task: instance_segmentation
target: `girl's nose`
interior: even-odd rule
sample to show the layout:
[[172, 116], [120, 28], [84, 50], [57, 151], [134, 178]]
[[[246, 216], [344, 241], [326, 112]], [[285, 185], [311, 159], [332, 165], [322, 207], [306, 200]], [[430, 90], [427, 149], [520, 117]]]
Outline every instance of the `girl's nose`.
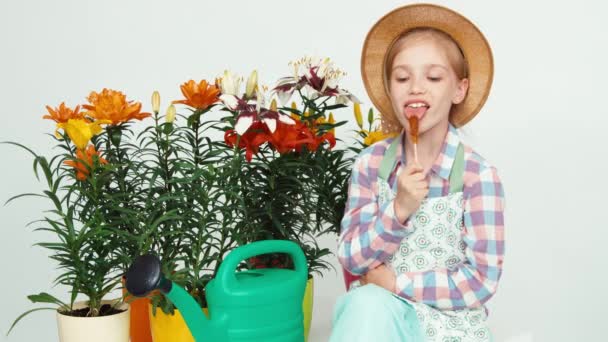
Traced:
[[410, 83], [410, 93], [413, 94], [417, 94], [424, 93], [425, 91], [424, 85], [422, 83], [424, 82], [418, 78], [412, 78], [412, 79]]

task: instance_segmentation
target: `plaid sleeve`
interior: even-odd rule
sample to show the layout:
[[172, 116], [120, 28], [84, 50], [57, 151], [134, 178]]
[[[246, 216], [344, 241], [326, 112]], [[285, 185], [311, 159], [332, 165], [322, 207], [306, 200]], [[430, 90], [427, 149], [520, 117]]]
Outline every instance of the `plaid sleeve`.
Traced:
[[375, 268], [391, 256], [398, 248], [402, 239], [411, 233], [413, 228], [409, 221], [401, 223], [394, 212], [394, 200], [379, 205], [377, 195], [374, 189], [377, 189], [377, 174], [380, 158], [375, 156], [371, 153], [359, 155], [354, 164], [349, 184], [348, 197], [345, 209], [345, 214], [341, 222], [341, 230], [338, 248], [338, 259], [345, 269], [355, 275], [365, 274], [370, 269]]
[[452, 269], [439, 269], [421, 272], [411, 272], [400, 274], [397, 278], [396, 291], [400, 296], [444, 310], [455, 310], [482, 306], [495, 292], [502, 272], [504, 249], [504, 196], [503, 189], [495, 168], [489, 167], [482, 171], [477, 179], [464, 189], [464, 218], [465, 230], [463, 238], [466, 248], [464, 262]]

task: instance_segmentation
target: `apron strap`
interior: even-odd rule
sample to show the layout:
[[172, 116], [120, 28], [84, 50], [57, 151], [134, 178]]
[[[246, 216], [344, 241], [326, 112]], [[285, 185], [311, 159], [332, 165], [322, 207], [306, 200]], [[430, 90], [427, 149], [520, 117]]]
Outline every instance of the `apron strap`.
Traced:
[[460, 143], [457, 149], [454, 162], [451, 170], [449, 178], [450, 184], [450, 193], [454, 193], [462, 191], [463, 187], [464, 163], [464, 149], [462, 143]]
[[[450, 193], [454, 193], [462, 191], [463, 187], [464, 163], [464, 149], [462, 144], [459, 144], [456, 153], [455, 158], [449, 178], [450, 184]], [[381, 162], [378, 175], [382, 180], [387, 181], [397, 162], [396, 157], [398, 147], [399, 147], [401, 134], [395, 138], [389, 146]]]
[[382, 180], [387, 181], [397, 162], [396, 157], [397, 150], [399, 146], [400, 140], [401, 135], [398, 135], [389, 146], [382, 159], [380, 166], [378, 175]]

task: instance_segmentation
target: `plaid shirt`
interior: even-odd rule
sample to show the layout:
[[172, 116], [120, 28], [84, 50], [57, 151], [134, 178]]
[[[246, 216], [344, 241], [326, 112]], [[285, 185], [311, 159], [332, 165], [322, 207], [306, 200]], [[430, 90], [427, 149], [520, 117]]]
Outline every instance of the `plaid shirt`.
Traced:
[[[455, 310], [480, 307], [495, 293], [502, 271], [504, 251], [504, 197], [502, 185], [495, 169], [469, 147], [463, 144], [465, 164], [463, 196], [465, 228], [462, 237], [466, 246], [464, 262], [452, 269], [445, 268], [419, 272], [408, 272], [398, 275], [396, 288], [399, 295], [410, 300], [427, 304], [442, 310]], [[344, 218], [341, 223], [338, 253], [339, 260], [345, 269], [354, 274], [361, 275], [378, 266], [396, 252], [402, 240], [412, 233], [414, 228], [409, 219], [402, 223], [396, 218], [393, 199], [378, 206], [378, 170], [384, 153], [394, 138], [389, 138], [369, 146], [360, 153], [353, 166]], [[449, 192], [449, 176], [460, 139], [455, 128], [450, 124], [441, 152], [431, 168], [428, 198], [446, 196]], [[397, 164], [387, 181], [394, 192], [397, 188], [397, 171], [400, 165], [406, 165], [402, 143], [397, 152]], [[395, 138], [403, 139], [403, 133]]]

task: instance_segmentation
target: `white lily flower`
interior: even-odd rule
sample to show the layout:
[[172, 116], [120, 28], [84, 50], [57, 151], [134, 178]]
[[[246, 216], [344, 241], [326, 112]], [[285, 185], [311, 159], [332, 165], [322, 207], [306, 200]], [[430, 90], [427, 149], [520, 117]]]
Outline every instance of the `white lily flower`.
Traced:
[[355, 96], [349, 92], [343, 89], [339, 89], [338, 91], [338, 95], [336, 97], [335, 103], [338, 104], [348, 104], [349, 102], [356, 103], [361, 103], [361, 101]]
[[268, 86], [263, 85], [259, 85], [256, 89], [256, 110], [259, 114], [261, 108], [266, 108], [266, 103], [268, 88]]
[[297, 79], [290, 77], [283, 77], [278, 80], [274, 88], [273, 89], [272, 94], [276, 94], [281, 104], [281, 106], [285, 106], [291, 97], [295, 89], [295, 87], [293, 87], [287, 91], [280, 90], [276, 90], [276, 88], [292, 83], [297, 83]]
[[231, 110], [235, 110], [238, 105], [238, 101], [236, 97], [236, 96], [228, 94], [221, 94], [219, 98], [226, 107]]
[[295, 124], [295, 120], [292, 119], [289, 115], [285, 115], [281, 113], [280, 113], [278, 118], [279, 120], [280, 121], [286, 124], [290, 124], [291, 125]]
[[276, 129], [276, 119], [272, 118], [264, 118], [263, 121], [269, 129], [271, 133], [274, 133]]
[[239, 93], [240, 88], [240, 84], [242, 80], [242, 78], [235, 74], [227, 70], [225, 70], [222, 78], [221, 79], [220, 86], [222, 94], [235, 95], [236, 97]]
[[319, 78], [322, 78], [326, 76], [327, 69], [332, 70], [330, 60], [329, 58], [325, 58], [319, 66], [316, 73]]
[[311, 100], [313, 100], [320, 97], [321, 93], [316, 90], [309, 85], [307, 83], [303, 88], [306, 94], [306, 97]]
[[235, 124], [235, 130], [238, 134], [242, 136], [249, 128], [253, 123], [254, 121], [254, 115], [248, 115], [250, 114], [246, 115], [240, 115], [237, 119], [236, 123]]

